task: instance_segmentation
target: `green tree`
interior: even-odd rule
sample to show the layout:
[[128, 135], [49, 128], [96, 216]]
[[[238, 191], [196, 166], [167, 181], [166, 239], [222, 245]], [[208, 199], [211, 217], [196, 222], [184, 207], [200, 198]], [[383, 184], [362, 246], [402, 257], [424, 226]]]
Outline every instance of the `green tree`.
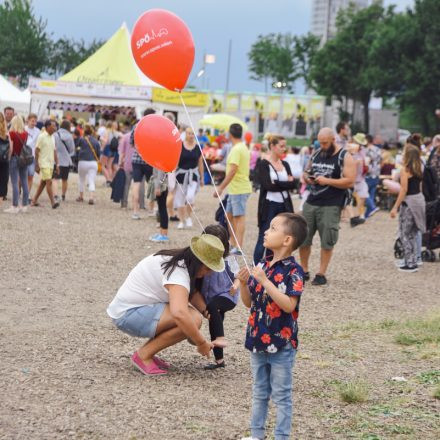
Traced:
[[93, 40], [90, 44], [86, 44], [82, 39], [78, 41], [66, 38], [61, 38], [51, 44], [48, 72], [56, 78], [68, 72], [79, 65], [101, 47], [104, 42], [100, 40]]
[[339, 98], [345, 97], [361, 103], [363, 107], [363, 127], [366, 132], [369, 128], [369, 103], [371, 98], [376, 90], [378, 71], [374, 57], [371, 57], [371, 47], [376, 42], [377, 36], [386, 18], [393, 16], [393, 8], [386, 10], [379, 4], [375, 2], [370, 7], [358, 10], [353, 6], [341, 11], [337, 19], [337, 34], [320, 49], [313, 58], [310, 73], [310, 81], [315, 87], [319, 93], [330, 97], [335, 95]]
[[310, 63], [318, 48], [319, 44], [319, 39], [310, 34], [301, 37], [292, 35], [288, 33], [284, 34], [275, 34], [274, 33], [264, 36], [260, 35], [257, 41], [252, 45], [251, 50], [248, 55], [250, 63], [249, 68], [252, 79], [265, 81], [265, 89], [267, 93], [267, 85], [268, 81], [285, 83], [285, 89], [292, 91], [295, 82], [300, 78], [306, 80], [309, 76]]
[[5, 75], [18, 77], [21, 85], [26, 85], [29, 75], [40, 75], [47, 67], [47, 59], [49, 43], [49, 38], [46, 32], [46, 22], [41, 18], [35, 18], [32, 5], [30, 0], [5, 0], [0, 6], [0, 72]]

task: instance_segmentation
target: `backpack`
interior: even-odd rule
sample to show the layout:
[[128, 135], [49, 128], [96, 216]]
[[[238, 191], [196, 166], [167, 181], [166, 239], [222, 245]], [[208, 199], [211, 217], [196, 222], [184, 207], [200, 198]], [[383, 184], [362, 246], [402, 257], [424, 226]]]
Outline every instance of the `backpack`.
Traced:
[[113, 137], [110, 142], [110, 150], [113, 152], [117, 152], [119, 143], [119, 141], [117, 137]]

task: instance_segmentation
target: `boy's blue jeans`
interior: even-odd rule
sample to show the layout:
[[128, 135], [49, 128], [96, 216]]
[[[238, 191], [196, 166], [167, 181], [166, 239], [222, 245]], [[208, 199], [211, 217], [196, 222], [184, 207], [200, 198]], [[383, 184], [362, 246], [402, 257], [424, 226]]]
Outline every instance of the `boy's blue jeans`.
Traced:
[[284, 347], [275, 353], [251, 353], [251, 364], [253, 379], [253, 395], [251, 425], [251, 434], [253, 438], [264, 439], [265, 435], [265, 426], [268, 410], [269, 400], [271, 397], [276, 406], [276, 415], [275, 440], [289, 440], [291, 429], [293, 408], [292, 399], [292, 387], [293, 383], [292, 372], [295, 361], [296, 351], [289, 343]]

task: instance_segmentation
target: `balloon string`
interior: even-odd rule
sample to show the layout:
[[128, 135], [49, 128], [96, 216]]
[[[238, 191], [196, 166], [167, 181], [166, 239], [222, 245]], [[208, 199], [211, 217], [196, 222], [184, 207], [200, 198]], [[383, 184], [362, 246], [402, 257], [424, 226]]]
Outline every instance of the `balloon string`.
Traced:
[[[206, 233], [205, 229], [195, 211], [192, 205], [188, 200], [186, 195], [184, 192], [182, 187], [180, 183], [176, 180], [176, 182], [178, 185], [183, 194], [187, 204], [189, 205], [191, 210], [197, 221], [203, 233]], [[234, 282], [229, 275], [227, 271], [226, 272], [226, 273], [231, 283], [232, 286]]]
[[185, 199], [187, 204], [189, 205], [192, 212], [200, 226], [203, 232], [205, 232], [205, 231], [204, 227], [196, 213], [192, 205], [188, 200], [186, 195], [180, 183], [179, 183], [176, 178], [176, 183], [177, 183]]
[[183, 106], [191, 128], [193, 132], [198, 146], [200, 150], [203, 161], [210, 177], [216, 194], [218, 198], [223, 211], [225, 215], [225, 218], [230, 228], [231, 233], [239, 250], [244, 261], [245, 265], [249, 272], [251, 271], [248, 263], [246, 259], [245, 254], [237, 239], [234, 229], [230, 220], [228, 216], [222, 199], [219, 193], [210, 169], [209, 165], [206, 160], [204, 156], [202, 148], [198, 139], [191, 119], [187, 108], [183, 98], [182, 93], [179, 93], [182, 105]]

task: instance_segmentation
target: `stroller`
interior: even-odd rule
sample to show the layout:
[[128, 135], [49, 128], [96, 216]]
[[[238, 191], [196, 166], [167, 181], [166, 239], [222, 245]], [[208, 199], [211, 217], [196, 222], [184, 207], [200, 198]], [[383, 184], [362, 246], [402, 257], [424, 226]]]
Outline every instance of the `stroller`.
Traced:
[[[422, 253], [422, 260], [428, 262], [435, 262], [436, 260], [435, 250], [440, 248], [440, 198], [434, 201], [426, 203], [426, 228], [427, 230], [425, 234], [423, 234], [422, 240], [422, 244], [426, 249]], [[439, 257], [440, 259], [440, 252]]]

